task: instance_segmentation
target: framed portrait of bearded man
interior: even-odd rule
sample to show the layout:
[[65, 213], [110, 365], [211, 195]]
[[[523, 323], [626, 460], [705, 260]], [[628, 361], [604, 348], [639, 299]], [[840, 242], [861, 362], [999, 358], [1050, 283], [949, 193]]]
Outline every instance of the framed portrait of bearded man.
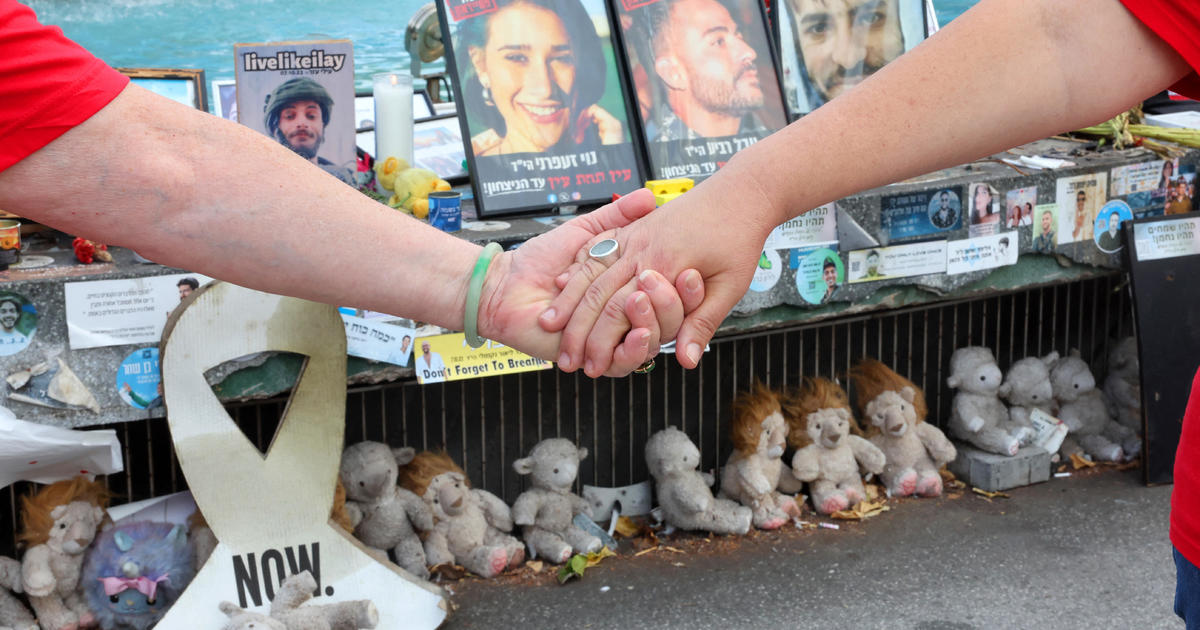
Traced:
[[623, 195], [641, 186], [645, 178], [629, 122], [630, 102], [617, 62], [610, 18], [604, 0], [441, 0], [438, 4], [448, 67], [458, 107], [460, 125], [479, 217], [569, 205], [599, 204], [610, 201], [614, 193]]
[[784, 92], [790, 116], [794, 119], [810, 112], [854, 86], [925, 39], [930, 28], [925, 0], [777, 0], [775, 7]]
[[774, 47], [760, 0], [615, 0], [626, 64], [635, 90], [642, 133], [653, 179], [688, 178], [699, 180], [711, 175], [737, 152], [785, 126], [787, 121], [780, 85]]

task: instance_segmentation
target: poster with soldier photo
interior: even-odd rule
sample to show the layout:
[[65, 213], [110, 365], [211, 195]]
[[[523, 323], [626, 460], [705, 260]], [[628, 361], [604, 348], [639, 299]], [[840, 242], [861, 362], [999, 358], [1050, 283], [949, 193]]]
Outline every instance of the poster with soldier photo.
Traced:
[[644, 179], [630, 124], [630, 100], [617, 64], [613, 31], [603, 0], [447, 0], [438, 4], [448, 69], [451, 76], [478, 214], [483, 217], [525, 210], [608, 202], [614, 193], [625, 194], [641, 186]]
[[316, 41], [235, 45], [236, 104], [239, 122], [274, 139], [327, 172], [350, 185], [355, 185], [356, 161], [353, 44], [348, 40]]
[[789, 113], [793, 118], [806, 114], [857, 84], [925, 39], [927, 33], [924, 0], [778, 0], [775, 6], [783, 86]]
[[786, 125], [787, 121], [773, 46], [760, 1], [753, 0], [617, 0], [615, 4], [621, 27], [622, 48], [636, 94], [642, 134], [650, 160], [653, 179], [689, 178], [699, 180], [711, 175], [736, 153]]

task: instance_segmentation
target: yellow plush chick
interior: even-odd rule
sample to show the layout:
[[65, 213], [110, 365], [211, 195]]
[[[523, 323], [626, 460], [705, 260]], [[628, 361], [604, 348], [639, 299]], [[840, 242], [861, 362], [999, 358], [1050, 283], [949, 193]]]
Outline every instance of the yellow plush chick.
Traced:
[[387, 190], [393, 190], [394, 180], [399, 173], [409, 168], [408, 164], [403, 158], [390, 157], [381, 161], [376, 161], [374, 168], [377, 180], [382, 187]]
[[393, 186], [395, 193], [388, 201], [388, 205], [414, 215], [415, 217], [423, 219], [428, 216], [428, 196], [433, 191], [450, 189], [449, 183], [441, 179], [431, 170], [420, 168], [408, 168], [395, 175]]

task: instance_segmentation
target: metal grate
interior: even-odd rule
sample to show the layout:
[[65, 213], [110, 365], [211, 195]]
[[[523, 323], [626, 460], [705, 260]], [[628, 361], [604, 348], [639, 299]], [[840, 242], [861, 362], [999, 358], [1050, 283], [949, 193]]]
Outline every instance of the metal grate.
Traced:
[[[510, 465], [545, 437], [566, 436], [590, 451], [579, 473], [579, 483], [618, 487], [648, 478], [641, 448], [651, 433], [670, 425], [684, 429], [700, 447], [705, 470], [719, 466], [731, 450], [724, 428], [731, 399], [757, 379], [775, 388], [797, 385], [804, 374], [841, 378], [852, 363], [865, 356], [878, 358], [925, 389], [932, 422], [941, 425], [949, 413], [953, 393], [945, 387], [945, 370], [954, 349], [971, 344], [991, 347], [1003, 368], [1022, 357], [1075, 348], [1101, 374], [1109, 340], [1132, 334], [1133, 323], [1125, 276], [1117, 273], [1100, 278], [973, 299], [963, 299], [719, 339], [696, 371], [685, 371], [669, 358], [649, 375], [597, 380], [554, 370], [425, 386], [407, 382], [352, 389], [347, 399], [346, 442], [367, 439], [424, 449], [444, 449], [463, 466], [475, 485], [489, 490], [511, 503], [523, 489], [523, 482]], [[170, 444], [167, 426], [162, 420], [114, 424], [125, 450], [126, 471], [106, 479], [120, 502], [142, 500], [186, 488]], [[231, 415], [260, 450], [269, 444], [287, 400], [279, 398], [227, 406]], [[30, 484], [17, 484], [0, 495], [9, 512], [0, 521], [0, 554], [13, 555], [19, 495], [31, 491]]]

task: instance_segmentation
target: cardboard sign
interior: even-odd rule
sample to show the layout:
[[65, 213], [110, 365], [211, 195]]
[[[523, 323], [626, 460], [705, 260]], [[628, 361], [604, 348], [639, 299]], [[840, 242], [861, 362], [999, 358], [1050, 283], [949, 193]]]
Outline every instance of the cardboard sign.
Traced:
[[479, 348], [471, 348], [466, 342], [464, 332], [418, 338], [414, 350], [413, 365], [419, 383], [426, 384], [548, 369], [552, 366], [552, 362], [532, 357], [496, 342], [488, 341]]
[[1134, 224], [1134, 239], [1137, 261], [1153, 260], [1200, 254], [1200, 219], [1191, 217], [1147, 223]]
[[[444, 620], [448, 607], [441, 589], [417, 579], [393, 565], [376, 562], [351, 535], [333, 527], [329, 519], [343, 444], [346, 376], [346, 355], [342, 322], [334, 307], [259, 292], [218, 282], [200, 291], [168, 324], [163, 343], [162, 368], [171, 433], [178, 459], [196, 502], [220, 544], [157, 628], [167, 630], [223, 627], [227, 619], [217, 606], [223, 601], [265, 613], [277, 588], [287, 576], [309, 569], [318, 582], [318, 589], [309, 606], [364, 598], [373, 601], [379, 612], [378, 628], [435, 628]], [[300, 353], [309, 357], [269, 450], [264, 455], [241, 434], [205, 381], [204, 370], [247, 353], [272, 350]]]

